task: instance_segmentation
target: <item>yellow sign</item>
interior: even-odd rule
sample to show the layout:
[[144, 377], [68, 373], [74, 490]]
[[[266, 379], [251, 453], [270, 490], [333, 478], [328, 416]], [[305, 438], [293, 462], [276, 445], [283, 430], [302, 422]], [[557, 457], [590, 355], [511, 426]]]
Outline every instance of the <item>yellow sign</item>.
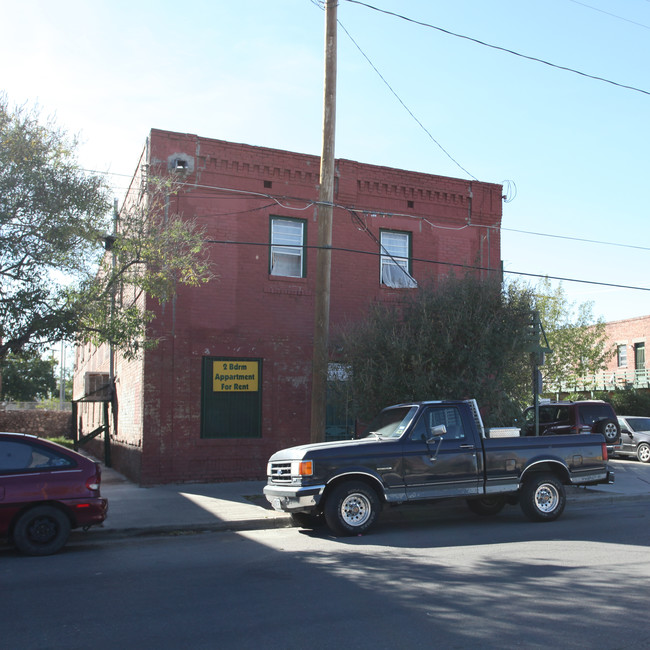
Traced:
[[213, 392], [256, 392], [259, 390], [258, 385], [258, 368], [259, 362], [255, 361], [213, 361]]

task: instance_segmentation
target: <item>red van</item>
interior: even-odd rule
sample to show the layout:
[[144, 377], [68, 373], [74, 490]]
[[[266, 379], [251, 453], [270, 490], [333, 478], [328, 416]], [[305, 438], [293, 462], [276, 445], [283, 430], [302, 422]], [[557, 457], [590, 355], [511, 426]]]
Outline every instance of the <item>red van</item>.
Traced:
[[27, 434], [13, 433], [0, 433], [0, 537], [6, 537], [21, 552], [28, 555], [48, 555], [58, 552], [67, 541], [71, 529], [101, 524], [107, 516], [108, 501], [100, 496], [101, 469], [98, 463], [76, 452], [48, 440]]

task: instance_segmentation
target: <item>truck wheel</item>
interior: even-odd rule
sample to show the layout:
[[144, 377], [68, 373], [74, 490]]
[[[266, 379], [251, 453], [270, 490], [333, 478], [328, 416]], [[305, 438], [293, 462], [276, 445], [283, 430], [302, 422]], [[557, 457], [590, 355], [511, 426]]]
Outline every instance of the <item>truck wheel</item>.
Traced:
[[504, 497], [482, 497], [484, 498], [472, 499], [468, 499], [467, 504], [470, 510], [476, 514], [482, 516], [493, 516], [499, 513], [504, 507], [506, 502]]
[[646, 463], [650, 463], [650, 444], [643, 442], [638, 445], [636, 452], [637, 458], [640, 462]]
[[343, 536], [363, 533], [369, 529], [375, 521], [381, 509], [380, 501], [375, 491], [363, 482], [355, 481], [343, 483], [334, 488], [326, 500], [324, 508], [324, 515], [327, 525], [334, 534]]
[[291, 522], [293, 526], [308, 529], [313, 529], [319, 526], [322, 522], [322, 515], [302, 512], [292, 513], [290, 515]]
[[26, 555], [37, 556], [49, 555], [58, 552], [65, 544], [69, 536], [70, 528], [70, 522], [66, 514], [52, 506], [45, 505], [32, 508], [20, 516], [13, 531], [12, 540], [19, 551]]
[[616, 441], [619, 435], [619, 426], [614, 420], [610, 419], [606, 419], [597, 423], [594, 429], [595, 432], [603, 434], [607, 442], [612, 442]]
[[553, 474], [540, 474], [529, 477], [524, 483], [521, 490], [520, 505], [523, 512], [529, 519], [540, 522], [556, 520], [562, 513], [566, 502], [564, 486]]

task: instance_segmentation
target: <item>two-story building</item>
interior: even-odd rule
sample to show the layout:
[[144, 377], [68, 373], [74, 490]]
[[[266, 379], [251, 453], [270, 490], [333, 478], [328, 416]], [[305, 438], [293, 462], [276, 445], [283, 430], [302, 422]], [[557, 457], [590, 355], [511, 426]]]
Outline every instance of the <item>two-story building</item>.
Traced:
[[[135, 174], [130, 193], [146, 191], [147, 176], [167, 173], [183, 181], [182, 191], [172, 197], [169, 208], [204, 227], [216, 279], [200, 288], [180, 287], [174, 302], [159, 306], [145, 297], [142, 304], [156, 313], [151, 332], [161, 342], [134, 362], [116, 355], [117, 428], [110, 428], [112, 466], [142, 484], [190, 481], [221, 481], [263, 478], [268, 457], [277, 449], [309, 441], [317, 235], [317, 207], [320, 157], [227, 142], [194, 135], [152, 130]], [[330, 331], [362, 316], [373, 301], [398, 301], [420, 284], [471, 268], [483, 277], [501, 272], [500, 231], [502, 208], [502, 186], [401, 170], [340, 159], [336, 161], [332, 246]], [[108, 351], [87, 346], [76, 350], [75, 400], [106, 379], [109, 360]], [[78, 404], [78, 423], [82, 432], [90, 432], [101, 418], [102, 404], [86, 401]]]
[[608, 345], [614, 350], [614, 354], [610, 359], [606, 368], [593, 378], [596, 387], [606, 390], [629, 388], [650, 388], [650, 373], [646, 359], [646, 343], [650, 338], [650, 316], [642, 316], [636, 318], [614, 321], [606, 323], [606, 332], [608, 339]]

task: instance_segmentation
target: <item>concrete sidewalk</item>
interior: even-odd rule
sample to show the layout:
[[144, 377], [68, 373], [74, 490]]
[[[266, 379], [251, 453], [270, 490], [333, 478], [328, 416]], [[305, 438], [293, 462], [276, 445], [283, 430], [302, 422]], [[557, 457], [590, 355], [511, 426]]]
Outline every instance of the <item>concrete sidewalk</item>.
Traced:
[[[266, 482], [257, 481], [199, 484], [177, 484], [149, 487], [138, 487], [113, 469], [103, 468], [101, 494], [109, 499], [109, 515], [103, 526], [90, 529], [87, 533], [73, 531], [74, 536], [87, 535], [93, 538], [161, 534], [175, 532], [266, 529], [291, 526], [288, 514], [273, 511], [261, 492]], [[650, 499], [650, 465], [628, 460], [609, 460], [616, 474], [616, 482], [612, 485], [605, 485], [582, 488], [567, 486], [567, 509], [597, 502], [608, 503], [619, 500]], [[392, 508], [385, 511], [386, 515], [413, 520], [418, 518], [418, 507], [411, 506], [407, 508]], [[422, 517], [426, 517], [427, 509], [419, 508]], [[453, 499], [448, 504], [459, 505]]]

